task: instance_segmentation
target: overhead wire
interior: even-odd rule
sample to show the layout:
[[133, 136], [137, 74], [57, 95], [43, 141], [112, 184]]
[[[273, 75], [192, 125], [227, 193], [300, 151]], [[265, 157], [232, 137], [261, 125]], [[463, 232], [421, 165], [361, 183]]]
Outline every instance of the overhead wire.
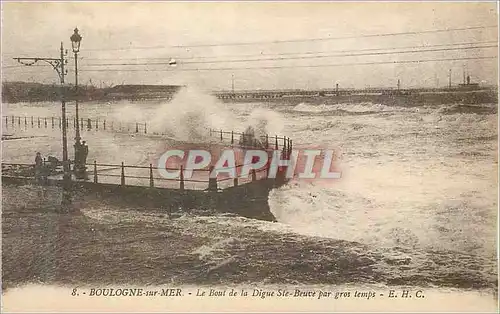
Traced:
[[409, 60], [388, 61], [372, 62], [346, 63], [326, 64], [304, 65], [294, 65], [272, 66], [248, 67], [235, 67], [213, 68], [206, 68], [176, 69], [113, 69], [83, 69], [79, 71], [87, 72], [172, 72], [201, 71], [216, 71], [239, 70], [249, 70], [272, 69], [295, 68], [306, 68], [329, 67], [351, 66], [364, 65], [400, 64], [419, 63], [433, 62], [450, 61], [478, 60], [497, 59], [497, 56], [486, 56], [484, 57], [473, 57], [453, 58], [431, 59]]
[[[498, 45], [488, 45], [484, 46], [473, 46], [467, 47], [447, 48], [416, 50], [397, 51], [387, 52], [377, 52], [353, 54], [332, 54], [316, 56], [281, 57], [275, 58], [246, 59], [226, 60], [200, 61], [186, 61], [188, 62], [179, 61], [178, 64], [200, 64], [223, 63], [246, 62], [276, 61], [288, 60], [309, 59], [329, 58], [338, 57], [347, 57], [370, 56], [390, 55], [397, 54], [420, 53], [430, 52], [451, 51], [490, 48], [498, 48]], [[169, 62], [147, 62], [145, 63], [91, 63], [84, 65], [89, 67], [104, 66], [133, 66], [156, 65], [169, 65]]]
[[[262, 59], [263, 54], [253, 54], [229, 56], [225, 55], [209, 57], [208, 56], [179, 58], [178, 65], [191, 64], [205, 64], [274, 61], [344, 57], [355, 57], [434, 52], [452, 51], [493, 48], [498, 48], [498, 41], [480, 41], [476, 42], [448, 43], [418, 46], [355, 49], [345, 50], [312, 51], [300, 52], [286, 52], [271, 54], [267, 54]], [[193, 68], [184, 68], [180, 67], [161, 69], [117, 69], [113, 68], [99, 69], [90, 69], [87, 67], [142, 66], [171, 65], [171, 62], [116, 63], [97, 63], [83, 64], [81, 71], [103, 72], [140, 71], [215, 71], [240, 70], [294, 68], [327, 67], [385, 64], [437, 62], [465, 60], [482, 60], [498, 58], [497, 56], [481, 57], [450, 58], [434, 59], [406, 60], [367, 62], [357, 62], [329, 64], [313, 64], [305, 65], [301, 64], [287, 65], [245, 67]], [[408, 35], [483, 29], [497, 27], [496, 25], [479, 26], [418, 31], [361, 35], [353, 36], [298, 39], [252, 42], [239, 42], [215, 44], [203, 44], [180, 46], [167, 46], [171, 47], [205, 47], [260, 44], [269, 43], [284, 43], [318, 41], [331, 40]], [[243, 59], [234, 59], [203, 61], [182, 61], [184, 60], [216, 58], [232, 58], [251, 57], [253, 56], [262, 58]], [[120, 58], [119, 60], [138, 60], [142, 59], [159, 60], [173, 58], [154, 58], [143, 57], [131, 59]], [[86, 51], [102, 51], [123, 50], [120, 47], [111, 49], [86, 49]], [[2, 69], [15, 69], [21, 67], [27, 68], [21, 65], [2, 66]], [[154, 49], [158, 47], [128, 47], [123, 49]], [[81, 58], [85, 60], [117, 60], [102, 58]], [[434, 47], [449, 47], [464, 46], [466, 47], [427, 49]], [[273, 56], [288, 56], [290, 55], [299, 55], [291, 57], [270, 57]], [[39, 64], [31, 67], [39, 67], [48, 65]], [[399, 49], [411, 49], [413, 50], [391, 51]], [[334, 52], [337, 54], [329, 54]]]
[[273, 44], [292, 43], [307, 42], [341, 40], [361, 38], [386, 37], [392, 36], [413, 35], [447, 32], [484, 29], [497, 27], [497, 25], [487, 25], [483, 26], [476, 26], [456, 28], [450, 28], [430, 30], [417, 31], [397, 32], [389, 33], [371, 34], [337, 37], [306, 38], [300, 39], [276, 40], [245, 42], [210, 43], [206, 43], [183, 45], [163, 45], [155, 46], [133, 47], [134, 46], [115, 48], [95, 48], [85, 49], [88, 51], [102, 51], [133, 50], [149, 50], [154, 49], [177, 48], [213, 47], [236, 46], [245, 46], [252, 45]]
[[[336, 52], [341, 53], [353, 52], [370, 51], [396, 50], [399, 49], [411, 49], [426, 48], [450, 46], [455, 46], [485, 44], [498, 44], [498, 41], [477, 41], [473, 42], [451, 43], [427, 45], [395, 47], [381, 48], [348, 49], [346, 50], [330, 50], [316, 51], [294, 52], [269, 53], [228, 55], [206, 56], [176, 57], [183, 60], [200, 59], [227, 58], [245, 57], [249, 57], [285, 55], [300, 55], [319, 54]], [[171, 57], [144, 57], [124, 58], [120, 58], [120, 60], [168, 60], [172, 59], [172, 55]], [[79, 57], [80, 60], [93, 60], [97, 61], [100, 60], [104, 61], [115, 60], [117, 58]]]

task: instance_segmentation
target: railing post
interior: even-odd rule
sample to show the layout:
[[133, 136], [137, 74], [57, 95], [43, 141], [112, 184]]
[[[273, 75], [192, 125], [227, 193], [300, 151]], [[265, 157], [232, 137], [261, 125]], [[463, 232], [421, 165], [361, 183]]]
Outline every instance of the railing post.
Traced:
[[25, 124], [24, 122], [25, 125], [25, 128], [27, 128], [27, 118], [25, 115], [24, 120]]
[[266, 149], [270, 148], [269, 147], [269, 138], [267, 133], [266, 135]]
[[256, 172], [255, 169], [252, 169], [252, 181], [256, 181], [257, 180], [256, 176]]
[[210, 166], [209, 171], [209, 179], [208, 190], [211, 191], [217, 191], [218, 187], [217, 186], [217, 177], [213, 178], [210, 176], [213, 171], [214, 167], [215, 166]]
[[267, 162], [266, 167], [266, 179], [270, 178], [269, 177], [271, 162]]
[[286, 140], [286, 139], [285, 135], [283, 138], [284, 139], [283, 144], [282, 153], [284, 158], [287, 159], [288, 159], [287, 156]]
[[289, 141], [289, 148], [288, 146], [289, 150], [289, 155], [291, 155], [293, 147], [292, 144], [293, 146], [293, 142], [290, 138]]
[[212, 130], [210, 127], [209, 131], [209, 135], [211, 138], [212, 134]]
[[76, 128], [76, 125], [78, 121], [77, 122], [76, 117], [74, 117], [73, 120], [73, 127]]
[[275, 135], [275, 150], [278, 150], [278, 137], [279, 136]]
[[[62, 125], [61, 117], [58, 117], [58, 123], [60, 129]], [[33, 118], [32, 116], [32, 122], [31, 120], [32, 123], [32, 127], [33, 125]]]
[[96, 161], [94, 159], [94, 183], [98, 183], [98, 180], [97, 167]]
[[147, 134], [147, 124], [145, 121], [144, 126], [144, 133]]
[[11, 121], [11, 122], [14, 127], [15, 120], [15, 116], [12, 116]]
[[231, 144], [234, 144], [234, 131], [231, 131]]
[[125, 184], [125, 173], [124, 162], [121, 162], [121, 185], [124, 186]]
[[40, 117], [37, 117], [37, 125], [39, 129], [40, 127]]
[[32, 115], [31, 118], [31, 126], [34, 127], [34, 120]]
[[223, 132], [221, 128], [220, 133], [220, 139], [222, 142], [223, 138]]
[[151, 163], [150, 166], [150, 187], [154, 187], [154, 183], [153, 172], [153, 168]]
[[92, 129], [91, 119], [89, 117], [87, 120], [87, 129], [90, 130]]
[[97, 117], [96, 119], [96, 130], [98, 130], [98, 125], [99, 121]]
[[48, 118], [44, 117], [44, 125], [46, 129], [47, 127], [47, 119]]
[[70, 117], [66, 118], [66, 126], [68, 129], [69, 125], [69, 118]]
[[83, 117], [81, 118], [80, 119], [80, 123], [79, 121], [80, 125], [80, 129], [83, 130], [84, 128], [84, 121]]
[[8, 118], [9, 117], [5, 116], [5, 124], [7, 128], [8, 126]]
[[103, 123], [103, 129], [106, 130], [106, 120], [104, 120]]
[[18, 120], [18, 124], [20, 127], [21, 123], [21, 118], [19, 115]]
[[180, 190], [184, 190], [184, 170], [182, 164], [180, 167]]
[[135, 132], [138, 133], [139, 131], [138, 124], [136, 121], [136, 128]]
[[54, 127], [54, 117], [51, 117], [51, 125], [53, 129]]

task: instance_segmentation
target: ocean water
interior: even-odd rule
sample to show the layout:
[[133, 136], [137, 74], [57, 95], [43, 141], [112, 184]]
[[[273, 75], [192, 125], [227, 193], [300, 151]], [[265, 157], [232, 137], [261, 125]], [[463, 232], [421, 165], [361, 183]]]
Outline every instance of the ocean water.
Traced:
[[[361, 244], [390, 260], [411, 259], [412, 274], [430, 278], [455, 267], [455, 271], [475, 270], [469, 275], [489, 286], [497, 284], [497, 205], [498, 193], [497, 116], [496, 104], [479, 104], [475, 105], [449, 104], [434, 106], [400, 107], [371, 103], [342, 103], [338, 104], [306, 103], [295, 105], [283, 103], [223, 103], [206, 94], [184, 90], [170, 102], [157, 101], [102, 103], [85, 103], [81, 105], [83, 118], [97, 117], [124, 122], [148, 122], [149, 131], [167, 134], [162, 136], [94, 131], [83, 131], [82, 135], [90, 145], [89, 159], [105, 163], [149, 164], [149, 160], [171, 138], [186, 141], [204, 141], [207, 128], [243, 131], [250, 125], [262, 132], [288, 136], [293, 140], [295, 150], [321, 146], [340, 149], [342, 178], [325, 182], [303, 182], [298, 180], [271, 192], [268, 205], [279, 222], [273, 223], [228, 216], [182, 217], [174, 223], [193, 227], [193, 233], [213, 235], [213, 226], [250, 227], [277, 233], [293, 233], [313, 239], [337, 239]], [[3, 133], [21, 138], [2, 141], [3, 162], [32, 162], [36, 150], [60, 156], [60, 134], [58, 130], [7, 127], [3, 124]], [[139, 221], [154, 219], [144, 214], [126, 212], [110, 207], [96, 209], [94, 204], [83, 212], [90, 217], [111, 224], [126, 220]], [[58, 103], [20, 104], [3, 104], [3, 115], [60, 116]], [[208, 243], [195, 252], [204, 258], [224, 248], [233, 238], [215, 238], [214, 243]], [[393, 271], [387, 263], [377, 266], [388, 273]], [[444, 256], [447, 263], [439, 265], [438, 258]], [[71, 115], [74, 109], [70, 102], [68, 110]]]

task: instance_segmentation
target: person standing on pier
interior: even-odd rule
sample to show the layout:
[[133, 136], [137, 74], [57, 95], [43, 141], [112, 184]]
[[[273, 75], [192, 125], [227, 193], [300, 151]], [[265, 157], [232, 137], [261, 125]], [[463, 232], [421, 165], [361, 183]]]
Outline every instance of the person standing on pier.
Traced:
[[40, 152], [38, 152], [36, 153], [35, 162], [35, 177], [38, 182], [41, 178], [42, 174], [43, 160]]
[[80, 161], [82, 177], [86, 180], [87, 179], [86, 166], [86, 162], [88, 154], [88, 147], [86, 143], [86, 141], [83, 141], [81, 146], [81, 150], [80, 155], [81, 153], [80, 159], [81, 157]]
[[81, 169], [82, 151], [82, 145], [79, 140], [74, 144], [75, 155], [74, 158], [74, 165], [73, 170], [76, 177], [79, 178], [80, 176]]
[[86, 145], [86, 141], [82, 141], [82, 144], [78, 141], [75, 145], [75, 161], [74, 170], [75, 176], [79, 179], [85, 179], [87, 178], [86, 173], [86, 161], [88, 154], [88, 146]]
[[85, 140], [84, 142], [83, 140], [81, 150], [81, 156], [82, 166], [85, 166], [87, 157], [88, 155], [88, 147]]
[[35, 166], [38, 167], [42, 166], [43, 162], [43, 158], [42, 160], [41, 153], [39, 152], [36, 153], [35, 162]]

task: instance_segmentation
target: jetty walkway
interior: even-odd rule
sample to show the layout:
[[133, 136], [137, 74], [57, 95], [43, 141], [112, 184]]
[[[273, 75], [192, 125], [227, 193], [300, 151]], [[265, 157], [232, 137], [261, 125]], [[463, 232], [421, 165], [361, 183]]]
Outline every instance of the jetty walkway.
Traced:
[[[181, 164], [176, 168], [166, 168], [167, 171], [180, 171], [180, 178], [168, 179], [161, 176], [157, 164], [152, 162], [148, 164], [126, 164], [123, 160], [116, 163], [101, 163], [97, 160], [87, 162], [87, 176], [85, 180], [77, 179], [72, 175], [72, 182], [84, 181], [96, 184], [109, 184], [123, 186], [136, 186], [188, 190], [218, 190], [242, 185], [268, 178], [269, 165], [256, 170], [252, 170], [248, 177], [231, 178], [224, 175], [220, 175], [213, 179], [208, 177], [213, 165], [202, 169], [184, 169]], [[256, 135], [242, 132], [208, 129], [207, 133], [209, 141], [202, 145], [224, 149], [232, 149], [242, 154], [247, 150], [262, 150], [267, 152], [270, 159], [274, 150], [280, 150], [282, 158], [286, 158], [291, 155], [293, 142], [290, 138], [284, 136]], [[165, 135], [160, 133], [148, 133], [148, 127], [147, 122], [138, 122], [128, 123], [96, 118], [83, 118], [79, 120], [81, 131], [99, 131]], [[62, 129], [62, 121], [60, 117], [11, 116], [3, 116], [3, 129], [10, 130], [33, 128], [43, 133], [43, 129]], [[35, 180], [35, 165], [27, 163], [2, 162], [2, 177]], [[44, 178], [45, 182], [62, 181], [63, 173], [61, 163], [55, 163], [44, 159], [44, 167], [48, 173]], [[76, 127], [77, 120], [68, 116], [66, 120], [67, 128]], [[189, 178], [185, 178], [184, 172], [193, 170], [193, 175]], [[236, 164], [235, 166], [239, 171], [244, 164]], [[191, 143], [195, 148], [198, 143]]]

